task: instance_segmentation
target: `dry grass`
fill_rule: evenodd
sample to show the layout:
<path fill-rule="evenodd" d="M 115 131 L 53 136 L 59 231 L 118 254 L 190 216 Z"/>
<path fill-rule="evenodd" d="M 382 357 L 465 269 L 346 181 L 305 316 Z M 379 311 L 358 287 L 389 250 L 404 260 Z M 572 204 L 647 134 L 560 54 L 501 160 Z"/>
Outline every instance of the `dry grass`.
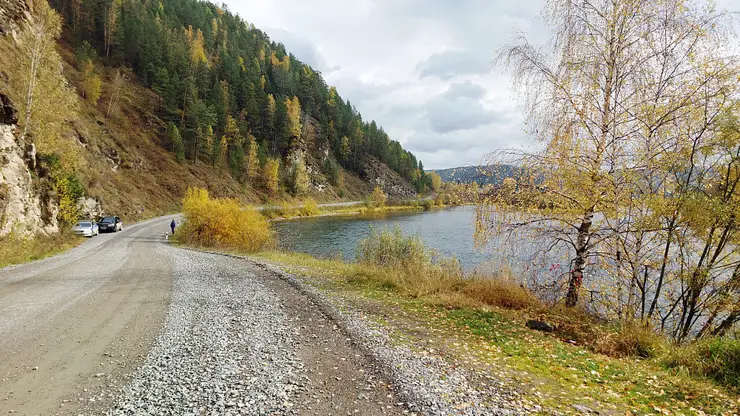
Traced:
<path fill-rule="evenodd" d="M 17 238 L 12 235 L 0 238 L 0 268 L 10 265 L 23 263 L 40 259 L 51 256 L 81 244 L 84 240 L 84 238 L 76 236 L 69 231 L 65 231 L 60 233 L 49 236 L 38 236 L 34 238 Z"/>
<path fill-rule="evenodd" d="M 445 352 L 446 357 L 454 356 L 482 371 L 491 371 L 491 377 L 523 387 L 524 396 L 562 414 L 574 414 L 573 404 L 585 405 L 604 414 L 697 414 L 699 409 L 707 414 L 734 414 L 738 408 L 737 393 L 706 378 L 695 370 L 676 371 L 676 367 L 666 368 L 659 358 L 637 359 L 624 353 L 631 350 L 643 334 L 626 334 L 619 340 L 619 328 L 591 316 L 585 311 L 546 307 L 524 295 L 522 304 L 507 303 L 509 298 L 516 298 L 521 289 L 511 278 L 491 276 L 492 282 L 482 276 L 434 285 L 445 290 L 435 290 L 428 280 L 412 284 L 413 276 L 405 276 L 387 267 L 316 258 L 303 254 L 279 252 L 264 252 L 259 255 L 295 274 L 309 276 L 314 283 L 336 295 L 359 300 L 354 305 L 370 316 L 377 318 L 409 337 L 409 341 L 422 337 L 419 343 Z M 525 328 L 527 319 L 542 319 L 554 324 L 558 330 L 551 335 Z M 601 336 L 602 350 L 618 357 L 611 357 L 594 351 Z M 413 293 L 429 293 L 417 297 Z"/>
<path fill-rule="evenodd" d="M 434 303 L 457 307 L 466 306 L 492 306 L 516 309 L 539 306 L 539 301 L 527 290 L 504 276 L 493 275 L 487 276 L 480 275 L 466 276 L 458 260 L 454 258 L 441 258 L 433 251 L 426 248 L 421 239 L 415 236 L 404 236 L 397 227 L 392 230 L 372 231 L 369 237 L 361 241 L 358 250 L 360 264 L 376 268 L 375 273 L 369 273 L 363 278 L 367 281 L 375 281 L 382 286 L 395 288 L 406 295 L 417 298 L 425 297 L 434 299 Z"/>
<path fill-rule="evenodd" d="M 668 351 L 665 338 L 646 326 L 635 323 L 629 323 L 610 331 L 601 331 L 593 342 L 593 348 L 596 352 L 615 357 L 629 357 L 652 358 L 661 356 Z"/>
<path fill-rule="evenodd" d="M 510 309 L 518 310 L 540 306 L 540 302 L 527 290 L 523 287 L 508 279 L 507 278 L 478 278 L 466 284 L 462 291 L 469 298 L 486 305 L 492 305 Z"/>

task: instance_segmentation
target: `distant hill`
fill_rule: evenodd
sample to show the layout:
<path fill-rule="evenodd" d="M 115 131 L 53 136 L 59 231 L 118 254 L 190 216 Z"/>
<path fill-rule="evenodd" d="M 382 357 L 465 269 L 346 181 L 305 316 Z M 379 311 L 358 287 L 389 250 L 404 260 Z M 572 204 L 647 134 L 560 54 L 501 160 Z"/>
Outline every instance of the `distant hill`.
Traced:
<path fill-rule="evenodd" d="M 517 177 L 521 175 L 521 169 L 514 166 L 508 165 L 488 165 L 484 166 L 465 166 L 453 168 L 434 170 L 445 182 L 462 183 L 470 183 L 475 182 L 481 185 L 485 185 L 489 184 L 496 185 L 500 184 L 505 178 L 512 177 Z"/>

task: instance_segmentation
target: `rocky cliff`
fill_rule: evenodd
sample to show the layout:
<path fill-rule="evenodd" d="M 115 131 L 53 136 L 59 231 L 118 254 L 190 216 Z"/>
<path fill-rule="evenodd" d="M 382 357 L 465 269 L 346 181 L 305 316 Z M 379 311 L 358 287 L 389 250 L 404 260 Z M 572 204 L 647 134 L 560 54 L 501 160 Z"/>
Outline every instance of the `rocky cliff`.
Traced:
<path fill-rule="evenodd" d="M 25 236 L 40 233 L 48 234 L 58 232 L 59 226 L 57 219 L 58 208 L 52 194 L 48 192 L 42 182 L 34 179 L 33 169 L 36 165 L 35 160 L 36 155 L 32 145 L 25 149 L 20 146 L 17 139 L 19 132 L 16 111 L 9 99 L 4 94 L 0 93 L 0 237 L 6 236 L 12 232 L 19 236 Z"/>
<path fill-rule="evenodd" d="M 29 15 L 30 9 L 27 0 L 3 0 L 0 3 L 0 35 L 14 35 L 19 29 L 23 21 L 27 20 Z"/>

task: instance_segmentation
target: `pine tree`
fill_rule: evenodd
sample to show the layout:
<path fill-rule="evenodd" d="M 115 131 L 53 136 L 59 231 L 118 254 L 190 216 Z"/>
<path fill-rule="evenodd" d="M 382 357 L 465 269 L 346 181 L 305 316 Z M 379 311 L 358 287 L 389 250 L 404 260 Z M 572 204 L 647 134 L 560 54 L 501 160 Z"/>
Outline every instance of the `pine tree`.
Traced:
<path fill-rule="evenodd" d="M 185 158 L 185 148 L 181 136 L 177 127 L 173 122 L 169 122 L 167 126 L 167 140 L 174 154 L 178 163 L 182 163 Z"/>
<path fill-rule="evenodd" d="M 284 150 L 288 147 L 291 137 L 291 129 L 289 116 L 286 102 L 282 100 L 277 100 L 275 107 L 274 130 L 274 136 L 272 146 L 273 146 L 272 151 L 274 155 L 282 154 Z"/>

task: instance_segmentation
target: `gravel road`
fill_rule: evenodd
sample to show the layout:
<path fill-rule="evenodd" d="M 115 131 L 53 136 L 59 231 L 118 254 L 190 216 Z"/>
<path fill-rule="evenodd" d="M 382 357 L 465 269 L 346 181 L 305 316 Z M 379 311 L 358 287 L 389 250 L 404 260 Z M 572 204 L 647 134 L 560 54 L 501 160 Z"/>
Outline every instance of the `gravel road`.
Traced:
<path fill-rule="evenodd" d="M 165 237 L 171 217 L 162 217 L 125 228 L 124 232 L 98 236 L 67 253 L 37 262 L 0 270 L 0 410 L 0 414 L 46 415 L 297 415 L 506 414 L 497 407 L 485 405 L 491 395 L 472 390 L 465 375 L 443 362 L 417 355 L 408 348 L 393 347 L 387 336 L 368 327 L 361 318 L 330 304 L 317 290 L 305 287 L 272 266 L 238 258 L 171 247 Z"/>
<path fill-rule="evenodd" d="M 348 415 L 402 415 L 405 409 L 368 359 L 341 330 L 308 299 L 283 280 L 243 260 L 170 247 L 164 239 L 169 223 L 169 216 L 128 227 L 123 232 L 98 236 L 62 255 L 29 264 L 0 269 L 0 414 L 46 415 L 57 414 L 153 414 Z"/>

